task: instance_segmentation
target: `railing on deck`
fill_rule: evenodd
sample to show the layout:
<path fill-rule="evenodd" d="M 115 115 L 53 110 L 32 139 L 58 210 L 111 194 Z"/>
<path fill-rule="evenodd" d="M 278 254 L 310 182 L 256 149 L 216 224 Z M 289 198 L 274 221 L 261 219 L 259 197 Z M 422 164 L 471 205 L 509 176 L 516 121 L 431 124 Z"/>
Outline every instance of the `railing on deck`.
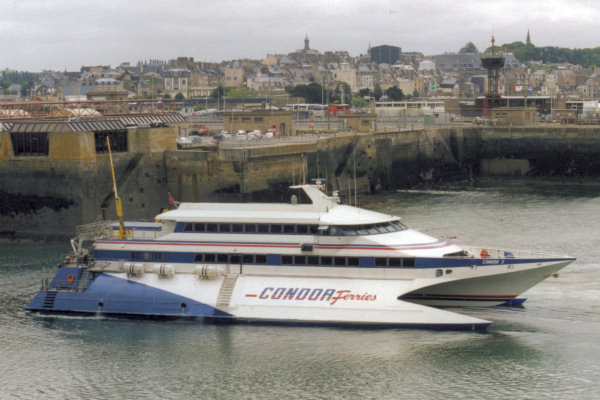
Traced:
<path fill-rule="evenodd" d="M 100 237 L 112 235 L 112 224 L 119 222 L 111 219 L 111 221 L 103 221 L 82 225 L 76 227 L 76 237 L 81 240 L 93 240 Z"/>
<path fill-rule="evenodd" d="M 564 256 L 536 251 L 513 249 L 498 249 L 486 247 L 471 247 L 466 249 L 470 254 L 476 258 L 501 259 L 524 258 L 530 258 L 534 259 L 539 258 L 559 258 Z M 484 257 L 485 253 L 486 251 L 488 255 Z"/>

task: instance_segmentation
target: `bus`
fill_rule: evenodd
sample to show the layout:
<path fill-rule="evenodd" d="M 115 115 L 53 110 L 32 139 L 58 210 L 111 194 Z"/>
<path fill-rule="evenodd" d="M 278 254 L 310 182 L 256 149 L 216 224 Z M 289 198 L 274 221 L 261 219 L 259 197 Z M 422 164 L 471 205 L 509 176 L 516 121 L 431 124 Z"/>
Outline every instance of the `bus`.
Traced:
<path fill-rule="evenodd" d="M 339 114 L 350 114 L 351 112 L 351 106 L 348 104 L 329 104 L 328 112 L 330 116 L 336 116 Z"/>

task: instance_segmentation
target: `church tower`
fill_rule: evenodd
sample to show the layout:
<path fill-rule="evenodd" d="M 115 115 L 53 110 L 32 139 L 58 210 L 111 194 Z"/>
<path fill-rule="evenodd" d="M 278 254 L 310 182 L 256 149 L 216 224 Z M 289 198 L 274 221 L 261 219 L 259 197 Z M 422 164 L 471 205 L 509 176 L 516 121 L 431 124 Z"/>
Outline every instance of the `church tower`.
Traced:
<path fill-rule="evenodd" d="M 526 40 L 526 45 L 530 45 L 531 44 L 530 33 L 528 28 Z"/>
<path fill-rule="evenodd" d="M 304 50 L 310 50 L 309 45 L 309 39 L 307 33 L 306 36 L 304 40 Z"/>

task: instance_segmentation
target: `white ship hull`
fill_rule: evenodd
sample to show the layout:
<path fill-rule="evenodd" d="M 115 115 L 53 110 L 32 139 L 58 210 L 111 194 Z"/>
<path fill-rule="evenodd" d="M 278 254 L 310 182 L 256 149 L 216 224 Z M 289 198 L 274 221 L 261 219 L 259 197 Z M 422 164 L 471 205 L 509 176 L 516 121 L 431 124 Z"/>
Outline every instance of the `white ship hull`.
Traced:
<path fill-rule="evenodd" d="M 481 248 L 464 248 L 404 227 L 397 217 L 341 205 L 312 186 L 302 186 L 313 202 L 309 205 L 219 204 L 187 204 L 158 216 L 161 222 L 109 226 L 93 243 L 93 259 L 88 260 L 79 246 L 74 245 L 74 258 L 59 270 L 51 282 L 46 282 L 27 308 L 33 311 L 51 313 L 138 316 L 157 318 L 200 318 L 210 321 L 375 326 L 386 327 L 395 326 L 449 329 L 485 329 L 491 322 L 435 308 L 429 306 L 477 306 L 498 305 L 512 300 L 531 287 L 556 273 L 575 259 L 569 257 Z"/>

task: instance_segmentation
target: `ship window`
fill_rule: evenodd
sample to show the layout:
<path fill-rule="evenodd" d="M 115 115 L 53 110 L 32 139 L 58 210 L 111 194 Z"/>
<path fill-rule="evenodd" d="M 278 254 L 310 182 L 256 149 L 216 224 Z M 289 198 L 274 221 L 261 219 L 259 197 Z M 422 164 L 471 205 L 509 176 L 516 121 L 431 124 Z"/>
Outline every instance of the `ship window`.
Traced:
<path fill-rule="evenodd" d="M 312 234 L 316 234 L 318 230 L 319 226 L 317 225 L 309 225 L 309 232 Z"/>
<path fill-rule="evenodd" d="M 214 254 L 205 254 L 204 257 L 204 262 L 209 263 L 214 263 L 216 260 L 216 255 Z"/>
<path fill-rule="evenodd" d="M 299 265 L 306 265 L 306 256 L 294 256 L 294 264 Z"/>
<path fill-rule="evenodd" d="M 341 228 L 340 228 L 346 235 L 350 236 L 354 236 L 358 235 L 357 228 L 357 226 L 353 226 L 351 225 L 349 226 L 345 226 Z"/>
<path fill-rule="evenodd" d="M 308 255 L 307 260 L 308 265 L 319 265 L 319 257 L 317 256 L 309 256 Z"/>
<path fill-rule="evenodd" d="M 304 234 L 308 233 L 308 226 L 306 225 L 297 225 L 297 233 L 300 234 Z"/>
<path fill-rule="evenodd" d="M 237 233 L 239 232 L 243 232 L 243 224 L 232 224 L 232 231 Z"/>
<path fill-rule="evenodd" d="M 334 264 L 337 266 L 345 266 L 346 264 L 346 258 L 344 257 L 335 257 L 334 260 Z"/>
<path fill-rule="evenodd" d="M 376 234 L 382 232 L 378 229 L 380 228 L 376 225 L 371 225 L 370 227 L 369 225 L 368 232 L 370 234 Z"/>
<path fill-rule="evenodd" d="M 265 264 L 267 263 L 267 259 L 266 255 L 256 255 L 256 264 Z"/>
<path fill-rule="evenodd" d="M 164 261 L 165 259 L 165 253 L 163 252 L 156 252 L 158 253 L 154 253 L 154 260 L 157 261 Z"/>
<path fill-rule="evenodd" d="M 206 230 L 206 224 L 202 223 L 194 223 L 193 228 L 194 231 L 197 232 L 205 232 Z"/>
<path fill-rule="evenodd" d="M 245 227 L 245 232 L 252 233 L 256 232 L 256 224 L 246 224 Z"/>
<path fill-rule="evenodd" d="M 182 231 L 187 232 L 191 232 L 193 227 L 193 224 L 191 223 L 187 223 L 186 225 L 185 223 L 184 230 Z"/>
<path fill-rule="evenodd" d="M 359 266 L 359 258 L 357 257 L 348 257 L 348 265 L 351 266 Z"/>
<path fill-rule="evenodd" d="M 229 258 L 229 262 L 232 264 L 239 264 L 240 262 L 240 256 L 238 255 L 231 255 Z"/>
<path fill-rule="evenodd" d="M 358 232 L 359 235 L 366 235 L 370 233 L 368 229 L 371 226 L 369 225 L 364 225 L 359 227 Z"/>
<path fill-rule="evenodd" d="M 208 223 L 210 224 L 206 224 L 206 231 L 209 232 L 218 232 L 218 225 L 216 224 L 212 224 Z"/>
<path fill-rule="evenodd" d="M 253 264 L 254 262 L 254 257 L 253 255 L 245 254 L 242 257 L 244 265 L 245 264 Z"/>
<path fill-rule="evenodd" d="M 280 224 L 273 224 L 270 226 L 271 232 L 272 233 L 280 233 L 282 232 L 282 228 Z"/>
<path fill-rule="evenodd" d="M 295 233 L 295 226 L 293 225 L 287 224 L 285 225 L 284 226 L 284 233 L 292 234 Z"/>
<path fill-rule="evenodd" d="M 387 265 L 387 258 L 381 257 L 376 257 L 375 260 L 375 266 L 378 267 L 386 267 Z"/>
<path fill-rule="evenodd" d="M 131 259 L 134 260 L 141 260 L 142 258 L 142 253 L 140 252 L 134 251 L 136 252 L 131 252 Z"/>
<path fill-rule="evenodd" d="M 406 258 L 404 259 L 403 260 L 403 266 L 406 267 L 415 267 L 415 259 L 413 258 Z"/>
<path fill-rule="evenodd" d="M 389 266 L 392 267 L 401 267 L 402 258 L 389 258 Z"/>
<path fill-rule="evenodd" d="M 323 265 L 332 265 L 332 257 L 331 257 L 323 256 L 325 257 L 321 257 L 321 261 L 320 264 Z"/>
<path fill-rule="evenodd" d="M 194 258 L 194 262 L 201 262 L 199 263 L 203 262 L 203 254 L 199 254 L 201 253 L 197 254 L 196 254 Z"/>
<path fill-rule="evenodd" d="M 330 236 L 331 234 L 331 230 L 329 226 L 320 226 L 319 225 L 318 230 L 319 235 L 324 236 Z"/>
<path fill-rule="evenodd" d="M 228 261 L 228 259 L 227 254 L 217 254 L 217 262 L 220 263 L 227 263 Z"/>
<path fill-rule="evenodd" d="M 268 233 L 269 231 L 269 225 L 267 224 L 258 224 L 258 232 L 261 233 Z"/>
<path fill-rule="evenodd" d="M 231 224 L 220 224 L 219 229 L 220 232 L 231 232 Z"/>
<path fill-rule="evenodd" d="M 282 255 L 282 264 L 285 265 L 291 265 L 293 260 L 292 256 L 288 255 L 284 255 L 283 257 Z"/>

